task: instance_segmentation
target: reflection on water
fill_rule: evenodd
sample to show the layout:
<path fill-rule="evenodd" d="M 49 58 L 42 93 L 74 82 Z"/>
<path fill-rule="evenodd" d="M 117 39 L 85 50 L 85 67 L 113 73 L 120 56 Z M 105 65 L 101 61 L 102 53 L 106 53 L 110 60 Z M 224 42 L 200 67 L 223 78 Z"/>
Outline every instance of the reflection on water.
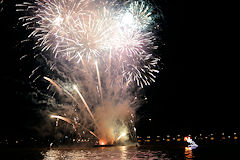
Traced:
<path fill-rule="evenodd" d="M 115 159 L 126 160 L 143 160 L 147 159 L 156 160 L 168 160 L 167 154 L 163 153 L 162 151 L 156 150 L 157 151 L 141 148 L 141 149 L 134 146 L 118 146 L 114 147 L 97 147 L 90 149 L 52 149 L 47 151 L 41 154 L 44 156 L 43 160 L 56 160 L 54 159 L 61 160 L 67 159 L 70 160 L 81 160 L 85 159 L 98 160 L 104 159 L 105 160 L 111 160 Z"/>
<path fill-rule="evenodd" d="M 193 158 L 192 148 L 190 147 L 185 147 L 185 153 L 184 151 L 185 159 L 188 160 L 193 160 L 194 156 Z"/>
<path fill-rule="evenodd" d="M 92 147 L 72 146 L 64 147 L 60 145 L 58 149 L 54 148 L 49 150 L 49 148 L 28 148 L 22 147 L 18 148 L 3 146 L 0 145 L 0 160 L 9 160 L 11 159 L 16 160 L 81 160 L 86 159 L 95 160 L 99 159 L 108 160 L 122 160 L 126 159 L 133 160 L 148 160 L 146 159 L 155 160 L 165 160 L 169 159 L 176 160 L 201 160 L 211 159 L 214 160 L 218 160 L 222 159 L 227 160 L 232 160 L 238 159 L 240 160 L 240 156 L 239 152 L 240 148 L 240 143 L 234 144 L 205 144 L 198 148 L 192 150 L 182 145 L 165 145 L 157 146 L 153 145 L 133 146 L 126 146 L 104 147 Z"/>
<path fill-rule="evenodd" d="M 122 146 L 120 147 L 121 153 L 121 159 L 126 159 L 127 157 L 127 155 L 126 146 Z"/>

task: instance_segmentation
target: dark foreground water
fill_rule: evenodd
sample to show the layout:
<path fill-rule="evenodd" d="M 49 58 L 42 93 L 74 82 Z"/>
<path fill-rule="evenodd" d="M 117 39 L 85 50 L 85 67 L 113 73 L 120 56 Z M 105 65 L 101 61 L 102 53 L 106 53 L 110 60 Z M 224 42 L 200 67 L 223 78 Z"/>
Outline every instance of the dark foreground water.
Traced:
<path fill-rule="evenodd" d="M 83 160 L 87 159 L 92 160 L 138 160 L 179 160 L 193 160 L 197 159 L 206 160 L 217 160 L 221 159 L 228 160 L 236 160 L 240 159 L 240 144 L 209 144 L 207 145 L 201 145 L 196 149 L 192 150 L 183 146 L 179 145 L 144 146 L 137 147 L 135 146 L 124 146 L 102 147 L 82 147 L 78 146 L 70 147 L 63 147 L 51 149 L 45 148 L 17 148 L 1 147 L 1 152 L 0 159 L 7 160 L 9 159 L 24 160 Z"/>

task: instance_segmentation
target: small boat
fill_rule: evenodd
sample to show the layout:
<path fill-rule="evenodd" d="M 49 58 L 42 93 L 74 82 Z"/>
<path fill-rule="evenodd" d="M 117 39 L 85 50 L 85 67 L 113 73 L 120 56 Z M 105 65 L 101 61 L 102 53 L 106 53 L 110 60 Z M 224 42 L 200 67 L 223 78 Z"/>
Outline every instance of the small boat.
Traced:
<path fill-rule="evenodd" d="M 190 138 L 192 137 L 186 136 L 188 137 L 184 137 L 184 141 L 187 141 L 189 143 L 188 147 L 192 149 L 195 149 L 199 146 Z"/>

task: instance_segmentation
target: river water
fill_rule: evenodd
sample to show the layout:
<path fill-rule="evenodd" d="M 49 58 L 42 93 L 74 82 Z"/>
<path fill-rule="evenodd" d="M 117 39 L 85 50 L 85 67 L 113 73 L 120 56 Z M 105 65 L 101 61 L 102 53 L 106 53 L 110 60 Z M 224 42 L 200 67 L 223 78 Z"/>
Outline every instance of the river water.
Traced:
<path fill-rule="evenodd" d="M 152 148 L 154 147 L 148 148 L 136 148 L 136 146 L 115 146 L 113 147 L 97 147 L 89 149 L 64 149 L 58 150 L 60 149 L 54 150 L 50 150 L 44 153 L 43 154 L 44 158 L 42 159 L 47 160 L 59 159 L 80 160 L 88 159 L 93 160 L 108 160 L 119 159 L 124 160 L 133 159 L 131 160 L 138 159 L 143 159 L 141 160 L 148 159 L 160 159 L 165 160 L 169 159 L 167 154 L 162 152 L 162 151 Z"/>
<path fill-rule="evenodd" d="M 236 159 L 240 159 L 239 153 L 240 149 L 240 145 L 233 144 L 235 145 L 203 145 L 193 150 L 183 146 L 142 146 L 138 147 L 134 146 L 123 146 L 101 147 L 84 147 L 76 146 L 72 147 L 68 146 L 57 148 L 51 148 L 53 149 L 45 148 L 2 148 L 0 153 L 1 155 L 0 159 L 6 160 L 10 159 L 23 160 L 89 160 L 151 160 L 199 160 L 197 159 L 206 160 L 210 159 L 213 160 L 225 159 L 227 160 Z"/>

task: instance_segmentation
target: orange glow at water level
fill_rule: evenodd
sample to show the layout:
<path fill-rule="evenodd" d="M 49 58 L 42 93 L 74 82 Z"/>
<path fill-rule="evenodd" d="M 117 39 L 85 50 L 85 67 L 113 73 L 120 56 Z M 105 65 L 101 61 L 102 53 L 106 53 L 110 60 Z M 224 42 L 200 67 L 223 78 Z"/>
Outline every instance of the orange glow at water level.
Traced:
<path fill-rule="evenodd" d="M 99 145 L 105 145 L 106 144 L 104 140 L 99 140 Z"/>

